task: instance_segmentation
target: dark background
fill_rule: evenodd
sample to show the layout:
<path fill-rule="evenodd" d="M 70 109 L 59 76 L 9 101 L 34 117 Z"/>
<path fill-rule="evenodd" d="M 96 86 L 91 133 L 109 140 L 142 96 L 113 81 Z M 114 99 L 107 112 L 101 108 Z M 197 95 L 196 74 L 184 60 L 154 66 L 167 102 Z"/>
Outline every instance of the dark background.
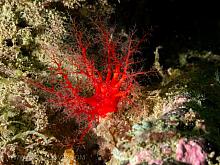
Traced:
<path fill-rule="evenodd" d="M 113 16 L 116 22 L 127 29 L 135 25 L 139 31 L 143 30 L 150 31 L 151 35 L 149 39 L 148 45 L 149 49 L 144 51 L 147 53 L 152 52 L 149 54 L 152 54 L 156 47 L 160 45 L 164 47 L 160 52 L 160 59 L 163 64 L 168 67 L 169 66 L 177 63 L 178 53 L 180 53 L 189 50 L 206 51 L 210 51 L 215 54 L 220 54 L 220 10 L 219 6 L 216 1 L 188 0 L 121 0 L 116 6 L 116 12 Z M 154 58 L 148 58 L 152 61 Z"/>

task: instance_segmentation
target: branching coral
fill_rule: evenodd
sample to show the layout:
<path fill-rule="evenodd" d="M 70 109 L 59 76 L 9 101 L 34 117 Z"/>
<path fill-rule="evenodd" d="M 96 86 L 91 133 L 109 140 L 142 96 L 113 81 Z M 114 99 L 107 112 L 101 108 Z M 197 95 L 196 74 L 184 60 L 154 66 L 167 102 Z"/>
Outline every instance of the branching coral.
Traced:
<path fill-rule="evenodd" d="M 68 58 L 67 65 L 71 66 L 70 68 L 66 66 L 65 62 L 60 60 L 53 54 L 53 60 L 56 67 L 50 69 L 56 78 L 50 82 L 50 87 L 44 85 L 40 83 L 34 83 L 34 85 L 55 96 L 50 100 L 54 105 L 63 107 L 70 117 L 75 117 L 79 121 L 86 121 L 87 128 L 83 130 L 80 140 L 82 140 L 85 135 L 93 126 L 94 122 L 99 121 L 99 118 L 104 118 L 109 113 L 118 111 L 118 103 L 121 101 L 126 100 L 128 96 L 135 84 L 134 77 L 139 74 L 144 74 L 144 72 L 130 73 L 131 66 L 134 62 L 132 57 L 137 51 L 141 43 L 144 41 L 145 37 L 138 41 L 134 39 L 134 32 L 127 38 L 126 44 L 123 44 L 121 38 L 116 40 L 111 32 L 107 31 L 103 26 L 98 26 L 99 37 L 94 38 L 95 42 L 101 45 L 101 50 L 97 51 L 98 53 L 102 53 L 104 67 L 103 71 L 95 67 L 95 61 L 88 58 L 87 54 L 89 51 L 89 43 L 84 41 L 84 37 L 83 33 L 79 31 L 75 31 L 76 41 L 78 50 L 73 51 L 73 56 Z M 81 93 L 86 89 L 82 89 L 83 84 L 86 84 L 84 88 L 92 88 L 93 92 L 91 96 L 85 96 Z M 72 70 L 75 66 L 77 70 Z M 76 81 L 72 80 L 75 76 Z"/>

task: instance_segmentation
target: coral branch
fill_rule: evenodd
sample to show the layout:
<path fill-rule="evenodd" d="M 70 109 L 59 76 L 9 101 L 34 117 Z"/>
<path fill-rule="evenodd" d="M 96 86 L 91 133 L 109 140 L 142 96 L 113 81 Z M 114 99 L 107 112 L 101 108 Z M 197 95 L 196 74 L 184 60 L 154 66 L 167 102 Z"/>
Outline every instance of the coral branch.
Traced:
<path fill-rule="evenodd" d="M 53 56 L 53 61 L 57 66 L 54 68 L 50 68 L 52 74 L 58 79 L 52 83 L 50 88 L 40 83 L 32 83 L 37 87 L 53 95 L 53 99 L 48 100 L 57 106 L 62 106 L 70 117 L 75 117 L 79 122 L 81 118 L 87 120 L 87 128 L 82 132 L 80 140 L 82 140 L 88 131 L 93 127 L 93 123 L 97 121 L 99 118 L 103 118 L 109 113 L 116 112 L 118 109 L 118 103 L 127 97 L 134 86 L 134 77 L 139 74 L 145 74 L 145 72 L 129 73 L 130 65 L 135 63 L 133 62 L 132 57 L 137 51 L 140 45 L 144 40 L 144 38 L 137 42 L 133 39 L 134 33 L 127 39 L 127 46 L 122 45 L 121 40 L 114 40 L 113 35 L 102 26 L 97 30 L 100 34 L 99 39 L 102 46 L 103 58 L 107 62 L 104 70 L 98 70 L 95 66 L 93 61 L 89 60 L 87 56 L 89 45 L 88 43 L 84 44 L 83 41 L 83 33 L 74 29 L 75 31 L 77 47 L 78 52 L 73 52 L 74 56 L 68 58 L 68 65 L 71 65 L 77 68 L 77 71 L 70 70 L 62 64 L 62 62 Z M 82 95 L 83 90 L 87 89 L 92 88 L 94 92 L 91 96 L 86 96 Z M 77 77 L 77 82 L 72 82 L 72 77 Z M 85 88 L 86 89 L 82 89 L 83 83 Z"/>

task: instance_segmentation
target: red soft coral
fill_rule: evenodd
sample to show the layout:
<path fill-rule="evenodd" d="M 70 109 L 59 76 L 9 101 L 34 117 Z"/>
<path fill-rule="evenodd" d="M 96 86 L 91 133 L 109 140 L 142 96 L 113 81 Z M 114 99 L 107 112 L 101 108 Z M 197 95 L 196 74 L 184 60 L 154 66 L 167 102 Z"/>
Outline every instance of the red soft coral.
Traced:
<path fill-rule="evenodd" d="M 105 30 L 105 28 L 99 28 L 102 50 L 103 57 L 106 58 L 106 62 L 103 61 L 105 69 L 101 71 L 96 68 L 93 61 L 88 59 L 87 55 L 89 43 L 83 44 L 83 34 L 80 32 L 76 32 L 76 40 L 78 45 L 79 53 L 75 53 L 74 57 L 68 59 L 68 64 L 69 64 L 77 68 L 77 71 L 72 71 L 69 69 L 64 67 L 64 65 L 61 61 L 54 57 L 53 60 L 57 67 L 50 70 L 56 75 L 61 76 L 61 80 L 56 80 L 55 84 L 59 84 L 58 88 L 54 86 L 48 87 L 39 83 L 34 85 L 50 93 L 55 97 L 49 101 L 56 105 L 64 107 L 65 111 L 70 116 L 82 121 L 82 119 L 87 120 L 87 128 L 83 132 L 80 139 L 81 140 L 90 129 L 93 123 L 100 118 L 104 118 L 109 113 L 118 111 L 118 103 L 124 99 L 126 99 L 134 84 L 134 77 L 138 74 L 143 74 L 143 72 L 133 73 L 129 73 L 130 65 L 134 63 L 132 57 L 137 51 L 140 44 L 144 39 L 137 41 L 133 39 L 134 32 L 127 38 L 127 42 L 122 46 L 121 42 L 113 40 L 111 33 Z M 82 95 L 82 90 L 80 90 L 83 83 L 83 79 L 85 79 L 87 86 L 91 86 L 94 90 L 93 94 L 88 97 Z M 78 80 L 75 84 L 71 81 L 72 77 L 78 77 Z M 118 50 L 119 46 L 121 50 Z"/>

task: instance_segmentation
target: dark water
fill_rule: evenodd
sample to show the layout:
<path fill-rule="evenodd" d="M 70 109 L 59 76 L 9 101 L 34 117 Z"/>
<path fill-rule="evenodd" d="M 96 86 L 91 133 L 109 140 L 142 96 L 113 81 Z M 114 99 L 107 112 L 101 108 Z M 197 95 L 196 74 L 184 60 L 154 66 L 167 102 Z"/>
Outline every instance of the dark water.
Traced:
<path fill-rule="evenodd" d="M 149 50 L 146 50 L 146 52 L 151 51 L 151 54 L 157 45 L 161 45 L 164 47 L 161 51 L 161 60 L 165 66 L 166 65 L 174 64 L 178 53 L 186 51 L 188 49 L 202 51 L 211 51 L 216 54 L 220 54 L 220 16 L 217 1 L 189 0 L 121 0 L 118 4 L 116 8 L 116 14 L 113 15 L 117 23 L 127 28 L 135 25 L 138 30 L 144 30 L 148 29 L 151 33 L 149 44 Z M 152 61 L 152 57 L 150 60 Z"/>

